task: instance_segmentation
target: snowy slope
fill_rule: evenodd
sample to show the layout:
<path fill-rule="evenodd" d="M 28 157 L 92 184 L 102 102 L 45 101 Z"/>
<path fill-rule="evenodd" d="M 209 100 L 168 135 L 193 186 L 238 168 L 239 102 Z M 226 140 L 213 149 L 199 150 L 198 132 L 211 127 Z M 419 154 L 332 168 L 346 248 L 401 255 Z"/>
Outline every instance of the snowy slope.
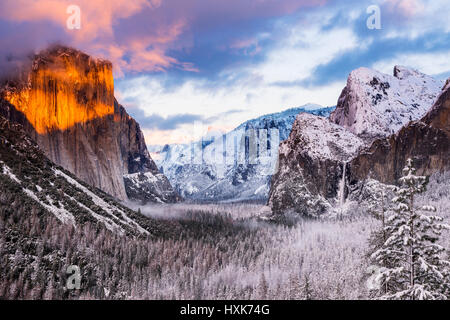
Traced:
<path fill-rule="evenodd" d="M 342 92 L 335 111 L 330 115 L 330 120 L 347 128 L 354 133 L 370 141 L 379 137 L 383 137 L 396 132 L 404 125 L 410 121 L 420 119 L 431 107 L 441 91 L 443 83 L 415 70 L 399 66 L 395 66 L 393 76 L 381 73 L 377 71 L 365 68 L 356 69 L 350 74 L 346 86 Z"/>
<path fill-rule="evenodd" d="M 102 191 L 83 182 L 72 174 L 50 161 L 39 148 L 23 130 L 21 125 L 11 123 L 0 115 L 0 190 L 0 201 L 4 204 L 13 199 L 22 204 L 23 212 L 27 214 L 34 212 L 45 212 L 53 215 L 64 224 L 70 224 L 77 228 L 87 223 L 103 227 L 117 234 L 144 235 L 149 235 L 151 225 L 149 219 L 127 208 L 119 203 L 109 195 Z"/>
<path fill-rule="evenodd" d="M 158 152 L 155 147 L 150 146 L 149 150 L 159 153 L 154 159 L 158 166 L 182 197 L 195 200 L 233 200 L 266 199 L 269 191 L 270 176 L 276 171 L 279 143 L 288 137 L 296 117 L 300 113 L 309 113 L 324 117 L 328 117 L 334 107 L 324 108 L 312 104 L 297 108 L 288 109 L 282 112 L 266 115 L 245 122 L 227 134 L 191 144 L 179 145 L 167 145 Z"/>

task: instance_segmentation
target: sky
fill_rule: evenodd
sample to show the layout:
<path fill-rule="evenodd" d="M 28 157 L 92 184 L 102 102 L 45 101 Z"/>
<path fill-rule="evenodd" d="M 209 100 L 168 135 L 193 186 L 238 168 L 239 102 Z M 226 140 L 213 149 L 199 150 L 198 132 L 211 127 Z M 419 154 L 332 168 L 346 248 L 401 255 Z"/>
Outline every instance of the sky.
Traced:
<path fill-rule="evenodd" d="M 394 66 L 398 64 L 414 68 L 440 79 L 450 78 L 450 12 L 447 0 L 373 0 L 367 1 L 345 0 L 122 0 L 0 0 L 0 69 L 6 69 L 8 64 L 29 51 L 38 51 L 55 42 L 76 47 L 94 56 L 112 60 L 114 69 L 116 98 L 141 125 L 148 145 L 163 145 L 167 143 L 185 143 L 199 138 L 195 132 L 210 131 L 225 132 L 254 117 L 312 103 L 327 106 L 335 105 L 350 72 L 360 67 L 367 67 L 391 74 Z M 80 29 L 69 29 L 67 23 L 74 11 L 66 12 L 70 4 L 80 7 Z M 375 21 L 369 6 L 378 5 L 381 29 L 368 29 L 367 21 Z"/>

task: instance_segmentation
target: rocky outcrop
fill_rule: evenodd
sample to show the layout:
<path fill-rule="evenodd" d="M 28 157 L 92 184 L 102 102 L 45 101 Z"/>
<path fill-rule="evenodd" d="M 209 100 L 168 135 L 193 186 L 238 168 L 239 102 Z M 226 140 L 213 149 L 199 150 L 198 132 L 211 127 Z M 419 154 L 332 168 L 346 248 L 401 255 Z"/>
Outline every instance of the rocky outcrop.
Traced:
<path fill-rule="evenodd" d="M 158 172 L 158 168 L 152 160 L 146 146 L 144 136 L 138 123 L 130 116 L 129 116 L 124 107 L 115 100 L 114 103 L 114 122 L 117 128 L 117 140 L 122 157 L 124 172 L 130 173 L 145 172 L 149 171 L 154 172 Z"/>
<path fill-rule="evenodd" d="M 397 182 L 408 158 L 412 158 L 419 174 L 426 175 L 449 169 L 449 130 L 450 85 L 448 80 L 444 90 L 438 87 L 439 82 L 414 70 L 395 66 L 393 77 L 368 69 L 362 68 L 351 73 L 347 85 L 342 92 L 336 109 L 330 116 L 330 123 L 325 120 L 310 119 L 305 115 L 298 116 L 289 138 L 280 145 L 279 170 L 272 178 L 268 204 L 274 214 L 292 211 L 305 215 L 315 216 L 338 209 L 343 211 L 346 198 L 359 199 L 358 193 L 362 192 L 365 182 L 374 179 L 383 183 L 393 184 Z"/>
<path fill-rule="evenodd" d="M 395 134 L 383 139 L 375 140 L 370 147 L 361 152 L 361 154 L 349 163 L 349 177 L 350 185 L 356 185 L 368 178 L 372 178 L 385 183 L 395 184 L 402 175 L 402 171 L 408 158 L 413 158 L 414 165 L 419 175 L 429 175 L 435 172 L 448 170 L 450 167 L 450 85 L 448 81 L 446 86 L 438 98 L 436 102 L 428 112 L 421 120 L 411 122 L 403 127 Z"/>
<path fill-rule="evenodd" d="M 135 201 L 165 203 L 177 202 L 181 199 L 172 187 L 169 181 L 165 175 L 160 173 L 158 168 L 152 159 L 147 149 L 144 137 L 139 125 L 126 111 L 124 107 L 115 100 L 114 105 L 115 109 L 114 118 L 116 129 L 117 142 L 120 150 L 124 175 L 125 190 L 129 199 Z"/>
<path fill-rule="evenodd" d="M 362 140 L 352 133 L 344 128 L 331 122 L 327 119 L 307 114 L 298 114 L 288 139 L 282 142 L 279 149 L 279 164 L 277 172 L 272 178 L 268 204 L 271 208 L 273 213 L 277 214 L 290 211 L 309 216 L 316 216 L 322 214 L 332 207 L 335 203 L 340 201 L 344 195 L 338 193 L 346 191 L 339 186 L 346 177 L 347 161 L 358 154 L 364 144 Z"/>
<path fill-rule="evenodd" d="M 50 159 L 68 170 L 87 183 L 100 189 L 122 200 L 127 200 L 127 190 L 123 176 L 131 173 L 144 172 L 157 173 L 157 169 L 146 148 L 144 139 L 138 125 L 114 99 L 114 83 L 112 73 L 112 66 L 110 62 L 93 58 L 77 50 L 59 46 L 54 46 L 35 56 L 26 81 L 7 81 L 1 89 L 0 113 L 10 120 L 20 123 Z M 167 190 L 175 199 L 175 194 L 168 183 Z M 137 195 L 133 194 L 133 198 L 138 199 Z M 148 198 L 145 194 L 142 199 Z M 168 199 L 164 196 L 163 201 Z"/>
<path fill-rule="evenodd" d="M 442 82 L 434 79 L 418 71 L 399 66 L 395 66 L 393 76 L 381 73 L 377 71 L 365 68 L 360 68 L 350 73 L 346 85 L 339 98 L 336 109 L 330 116 L 331 121 L 346 128 L 370 143 L 375 139 L 385 137 L 397 132 L 401 127 L 410 121 L 417 120 L 423 117 L 430 107 L 434 103 L 442 88 Z"/>

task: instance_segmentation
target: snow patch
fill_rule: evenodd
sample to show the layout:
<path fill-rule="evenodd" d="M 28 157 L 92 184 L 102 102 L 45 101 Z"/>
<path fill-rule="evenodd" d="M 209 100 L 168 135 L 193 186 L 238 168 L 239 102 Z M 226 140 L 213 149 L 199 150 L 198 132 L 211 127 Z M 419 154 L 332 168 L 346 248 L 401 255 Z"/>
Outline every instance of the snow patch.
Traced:
<path fill-rule="evenodd" d="M 296 139 L 285 141 L 280 149 L 280 153 L 286 155 L 290 152 L 295 151 L 296 148 L 301 148 L 302 152 L 308 153 L 312 158 L 331 159 L 341 161 L 347 161 L 356 156 L 361 149 L 365 146 L 364 142 L 358 137 L 348 130 L 331 122 L 327 119 L 309 114 L 303 113 L 298 116 L 292 130 Z M 292 145 L 294 142 L 299 145 Z"/>
<path fill-rule="evenodd" d="M 108 213 L 111 217 L 118 218 L 113 212 L 118 212 L 121 216 L 124 223 L 128 225 L 132 228 L 135 229 L 141 233 L 145 234 L 149 234 L 149 232 L 143 228 L 119 208 L 111 205 L 82 185 L 63 172 L 57 169 L 53 169 L 56 175 L 60 176 L 67 180 L 68 182 L 76 187 L 91 198 L 94 203 Z"/>
<path fill-rule="evenodd" d="M 1 161 L 0 160 L 0 165 L 1 163 L 3 168 L 2 171 L 4 175 L 6 175 L 14 181 L 20 184 L 20 181 L 12 171 L 6 164 Z"/>
<path fill-rule="evenodd" d="M 57 207 L 53 205 L 53 200 L 51 199 L 47 196 L 47 201 L 51 204 L 47 204 L 43 202 L 36 196 L 34 192 L 28 189 L 24 188 L 23 187 L 23 191 L 31 198 L 42 205 L 42 206 L 50 212 L 54 214 L 57 219 L 66 224 L 71 224 L 75 226 L 75 219 L 73 215 L 68 211 L 66 210 L 62 204 L 61 203 L 61 208 Z"/>

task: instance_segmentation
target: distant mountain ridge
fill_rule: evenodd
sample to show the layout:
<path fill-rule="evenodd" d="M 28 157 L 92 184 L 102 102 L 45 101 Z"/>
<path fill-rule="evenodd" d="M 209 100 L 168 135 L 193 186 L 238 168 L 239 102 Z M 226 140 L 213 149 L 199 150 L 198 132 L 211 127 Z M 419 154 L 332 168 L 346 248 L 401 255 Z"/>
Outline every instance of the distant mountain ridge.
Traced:
<path fill-rule="evenodd" d="M 324 108 L 318 105 L 310 104 L 297 108 L 293 108 L 280 112 L 266 115 L 244 122 L 233 130 L 223 135 L 219 135 L 212 141 L 209 137 L 202 141 L 190 144 L 178 145 L 167 145 L 159 149 L 150 146 L 151 151 L 159 151 L 159 159 L 155 158 L 156 163 L 160 169 L 167 177 L 179 194 L 187 199 L 197 201 L 228 201 L 251 200 L 266 200 L 268 195 L 270 178 L 276 168 L 278 153 L 278 144 L 288 137 L 296 117 L 300 112 L 308 113 L 323 117 L 328 117 L 335 107 Z M 225 160 L 220 157 L 223 153 Z"/>

